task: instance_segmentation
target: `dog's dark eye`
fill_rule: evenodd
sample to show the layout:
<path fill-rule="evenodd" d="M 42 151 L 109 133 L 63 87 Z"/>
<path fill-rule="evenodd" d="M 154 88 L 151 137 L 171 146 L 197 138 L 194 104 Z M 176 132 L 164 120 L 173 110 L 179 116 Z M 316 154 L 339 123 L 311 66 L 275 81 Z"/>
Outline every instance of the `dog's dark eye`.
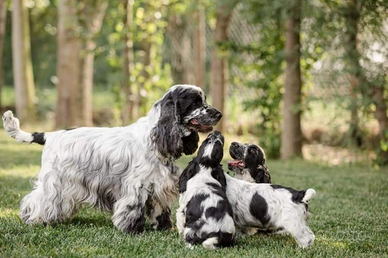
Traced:
<path fill-rule="evenodd" d="M 201 96 L 197 95 L 194 100 L 193 103 L 197 104 L 201 104 L 202 103 L 202 99 Z"/>
<path fill-rule="evenodd" d="M 249 148 L 248 152 L 249 150 L 249 152 L 254 154 L 258 154 L 258 150 L 257 149 L 252 147 L 253 148 Z"/>

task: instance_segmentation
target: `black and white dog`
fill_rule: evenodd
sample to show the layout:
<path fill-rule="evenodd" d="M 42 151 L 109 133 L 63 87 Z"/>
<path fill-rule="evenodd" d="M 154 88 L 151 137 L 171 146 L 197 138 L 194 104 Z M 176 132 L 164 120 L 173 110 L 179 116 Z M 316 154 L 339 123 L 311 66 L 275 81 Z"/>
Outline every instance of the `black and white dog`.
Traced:
<path fill-rule="evenodd" d="M 305 248 L 311 245 L 316 237 L 307 225 L 308 205 L 308 201 L 315 196 L 316 193 L 314 189 L 298 191 L 291 188 L 275 185 L 263 183 L 265 181 L 270 181 L 269 171 L 265 166 L 265 154 L 263 150 L 257 146 L 252 144 L 242 144 L 234 142 L 231 145 L 229 150 L 231 155 L 235 160 L 229 163 L 229 168 L 237 174 L 234 178 L 226 174 L 226 190 L 227 196 L 233 209 L 235 223 L 238 230 L 242 232 L 256 233 L 257 230 L 285 234 L 289 234 L 294 237 L 300 247 Z M 241 176 L 242 170 L 246 175 Z"/>
<path fill-rule="evenodd" d="M 199 149 L 198 156 L 191 161 L 180 177 L 179 182 L 179 193 L 180 191 L 179 207 L 177 211 L 177 222 L 178 232 L 183 235 L 185 240 L 189 245 L 196 244 L 200 244 L 207 249 L 214 249 L 218 246 L 232 246 L 235 242 L 235 227 L 232 208 L 226 196 L 225 190 L 226 182 L 224 172 L 220 163 L 223 157 L 224 137 L 218 132 L 214 132 L 208 136 Z"/>
<path fill-rule="evenodd" d="M 174 164 L 175 159 L 179 158 L 183 153 L 187 155 L 195 152 L 198 146 L 199 137 L 197 132 L 209 132 L 222 116 L 220 112 L 207 104 L 205 95 L 199 87 L 188 85 L 177 85 L 170 88 L 164 96 L 154 104 L 148 115 L 130 126 L 109 128 L 82 128 L 44 133 L 28 133 L 21 130 L 18 119 L 14 117 L 11 111 L 5 112 L 3 116 L 4 128 L 10 136 L 21 142 L 44 144 L 41 168 L 33 191 L 22 200 L 19 216 L 27 224 L 60 222 L 70 218 L 75 214 L 82 204 L 85 204 L 113 212 L 112 220 L 115 226 L 124 232 L 143 232 L 145 221 L 145 206 L 150 207 L 147 212 L 152 226 L 157 229 L 166 229 L 172 227 L 170 212 L 172 203 L 177 194 L 176 185 L 180 171 Z"/>
<path fill-rule="evenodd" d="M 262 148 L 256 145 L 252 144 L 242 144 L 233 141 L 229 149 L 229 153 L 234 160 L 228 162 L 228 168 L 235 173 L 235 178 L 254 183 L 271 183 L 271 177 L 268 169 L 265 164 L 266 158 L 265 153 Z"/>

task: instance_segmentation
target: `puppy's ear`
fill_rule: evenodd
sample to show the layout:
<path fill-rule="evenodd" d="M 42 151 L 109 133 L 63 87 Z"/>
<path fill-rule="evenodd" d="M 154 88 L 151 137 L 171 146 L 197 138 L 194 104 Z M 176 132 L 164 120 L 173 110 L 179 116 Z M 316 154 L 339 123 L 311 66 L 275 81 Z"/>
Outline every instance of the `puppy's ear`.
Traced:
<path fill-rule="evenodd" d="M 187 182 L 194 176 L 198 173 L 199 169 L 199 165 L 196 159 L 196 158 L 192 160 L 184 170 L 179 178 L 179 193 L 182 193 L 186 191 L 187 187 Z"/>
<path fill-rule="evenodd" d="M 271 177 L 268 168 L 264 165 L 258 165 L 255 172 L 253 174 L 251 171 L 251 176 L 252 176 L 256 183 L 271 183 Z"/>
<path fill-rule="evenodd" d="M 224 192 L 225 190 L 226 192 L 226 185 L 227 187 L 226 178 L 224 172 L 221 165 L 219 165 L 219 166 L 212 169 L 212 173 L 211 173 L 213 178 L 220 182 L 221 186 Z"/>
<path fill-rule="evenodd" d="M 199 136 L 197 132 L 190 132 L 192 133 L 188 136 L 182 138 L 183 144 L 183 151 L 185 155 L 190 155 L 194 153 L 197 149 L 198 148 Z"/>
<path fill-rule="evenodd" d="M 161 107 L 161 111 L 160 117 L 156 125 L 151 132 L 151 138 L 160 154 L 165 157 L 169 157 L 170 155 L 176 159 L 180 157 L 183 151 L 183 144 L 182 140 L 183 132 L 183 126 L 181 125 L 180 112 L 178 102 L 173 99 L 172 93 L 168 93 L 160 103 Z"/>

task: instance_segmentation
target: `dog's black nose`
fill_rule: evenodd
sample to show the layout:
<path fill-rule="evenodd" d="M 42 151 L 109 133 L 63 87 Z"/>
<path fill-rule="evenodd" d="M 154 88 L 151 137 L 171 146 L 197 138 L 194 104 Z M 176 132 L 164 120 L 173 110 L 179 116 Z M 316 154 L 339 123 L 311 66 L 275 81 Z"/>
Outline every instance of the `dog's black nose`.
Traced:
<path fill-rule="evenodd" d="M 233 142 L 232 141 L 231 146 L 235 147 L 239 144 L 237 142 Z"/>
<path fill-rule="evenodd" d="M 221 119 L 223 115 L 222 114 L 221 112 L 217 111 L 216 115 L 217 119 Z"/>

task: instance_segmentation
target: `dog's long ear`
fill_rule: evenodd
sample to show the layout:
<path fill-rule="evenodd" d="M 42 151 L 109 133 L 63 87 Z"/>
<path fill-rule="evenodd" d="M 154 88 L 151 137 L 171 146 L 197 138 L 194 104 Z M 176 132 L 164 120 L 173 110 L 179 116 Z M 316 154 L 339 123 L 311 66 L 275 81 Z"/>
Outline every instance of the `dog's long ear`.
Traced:
<path fill-rule="evenodd" d="M 183 144 L 183 151 L 185 155 L 190 155 L 194 153 L 197 149 L 198 148 L 199 136 L 197 132 L 190 132 L 192 133 L 188 136 L 182 138 Z"/>
<path fill-rule="evenodd" d="M 271 183 L 271 177 L 268 168 L 264 165 L 258 165 L 258 166 L 255 170 L 253 174 L 251 171 L 251 176 L 252 176 L 256 183 Z"/>
<path fill-rule="evenodd" d="M 165 157 L 169 157 L 170 155 L 176 159 L 180 157 L 183 151 L 183 140 L 182 142 L 183 130 L 181 124 L 179 105 L 178 102 L 173 99 L 172 93 L 168 93 L 163 99 L 160 104 L 161 106 L 160 117 L 156 125 L 152 130 L 151 134 L 151 138 L 160 154 Z"/>
<path fill-rule="evenodd" d="M 186 191 L 187 187 L 187 183 L 199 170 L 199 164 L 196 159 L 193 159 L 184 170 L 179 178 L 179 193 L 182 193 Z"/>
<path fill-rule="evenodd" d="M 211 174 L 213 178 L 220 182 L 221 186 L 224 192 L 225 190 L 226 192 L 226 187 L 227 183 L 226 182 L 226 178 L 223 170 L 221 165 L 218 166 L 212 169 L 212 173 Z"/>

